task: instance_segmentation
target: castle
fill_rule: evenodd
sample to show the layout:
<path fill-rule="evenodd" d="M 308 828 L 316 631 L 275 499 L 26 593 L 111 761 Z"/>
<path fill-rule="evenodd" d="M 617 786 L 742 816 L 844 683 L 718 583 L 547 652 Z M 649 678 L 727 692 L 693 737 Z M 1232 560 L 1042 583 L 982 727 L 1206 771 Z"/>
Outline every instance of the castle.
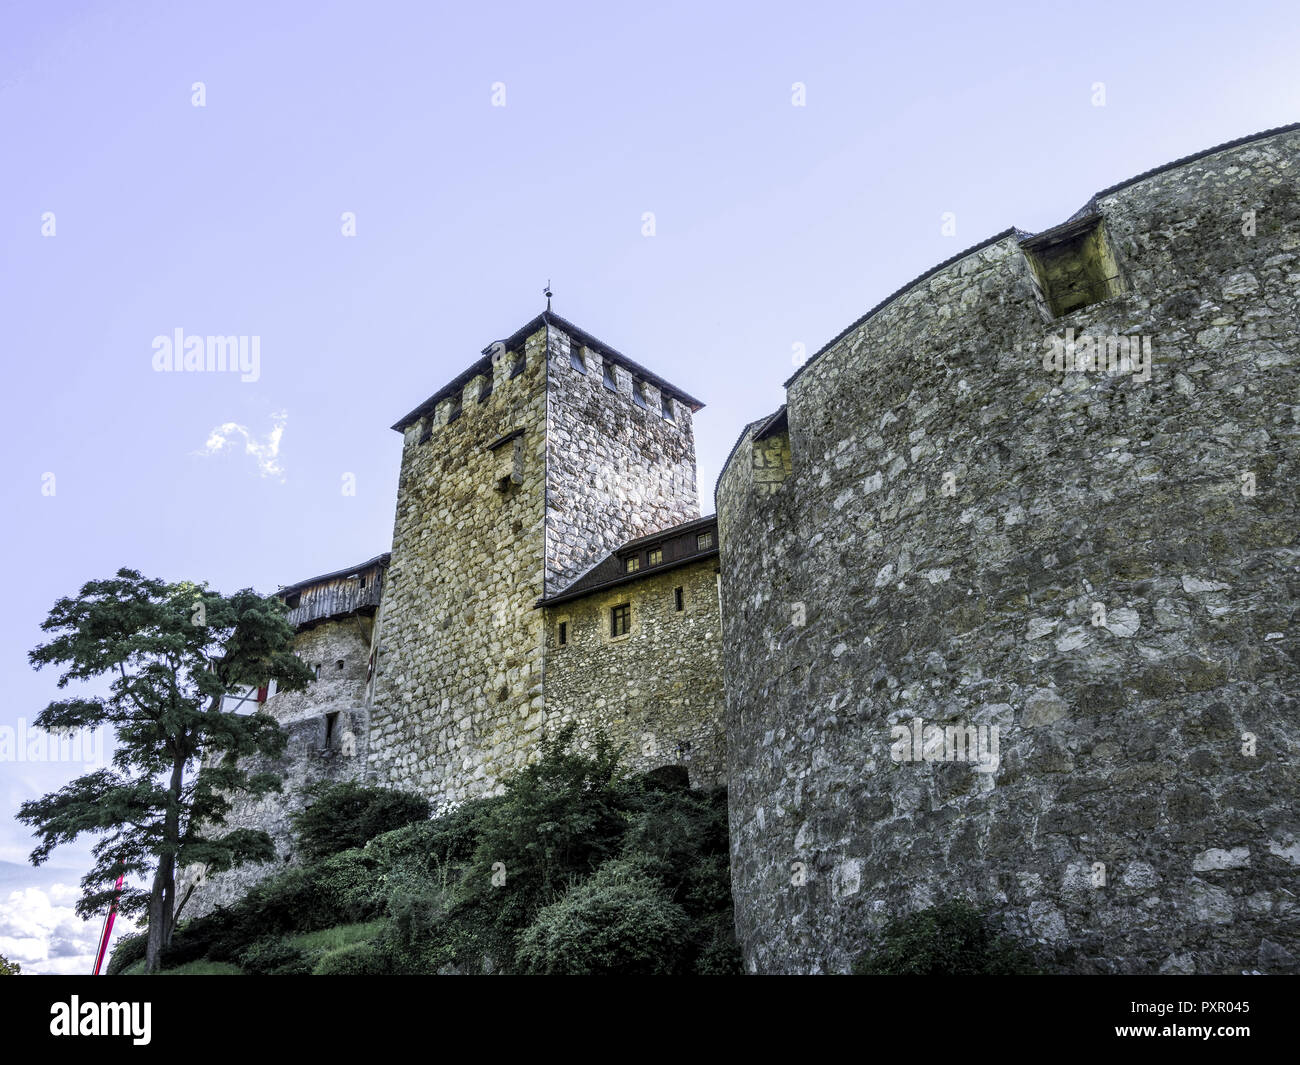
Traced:
<path fill-rule="evenodd" d="M 701 402 L 549 310 L 483 351 L 473 364 L 392 426 L 404 437 L 392 553 L 280 589 L 296 632 L 295 649 L 317 676 L 307 691 L 287 694 L 265 688 L 247 697 L 275 715 L 290 736 L 282 793 L 239 805 L 229 824 L 268 830 L 283 862 L 292 860 L 291 814 L 301 807 L 303 790 L 316 781 L 358 780 L 405 788 L 428 796 L 437 812 L 498 790 L 504 777 L 526 765 L 544 734 L 574 721 L 585 746 L 598 728 L 624 749 L 623 762 L 633 770 L 682 765 L 694 786 L 722 785 L 725 761 L 717 521 L 699 513 L 692 419 Z M 234 900 L 272 868 L 264 865 L 211 876 L 193 897 L 192 913 Z"/>
<path fill-rule="evenodd" d="M 887 918 L 961 894 L 1081 972 L 1296 972 L 1300 965 L 1296 592 L 1300 415 L 1300 200 L 1296 180 L 1300 124 L 1213 148 L 1103 190 L 1066 223 L 1034 236 L 1011 228 L 939 265 L 883 301 L 818 352 L 787 383 L 787 404 L 744 428 L 716 486 L 717 519 L 699 516 L 691 422 L 701 403 L 549 311 L 520 329 L 396 424 L 405 441 L 392 554 L 282 590 L 319 683 L 265 702 L 292 732 L 286 793 L 239 815 L 272 831 L 288 859 L 287 812 L 306 781 L 352 777 L 422 791 L 441 809 L 493 790 L 536 751 L 538 738 L 569 720 L 627 743 L 634 769 L 680 762 L 696 784 L 728 784 L 737 933 L 750 972 L 842 972 Z M 204 905 L 230 897 L 265 869 L 210 878 Z"/>

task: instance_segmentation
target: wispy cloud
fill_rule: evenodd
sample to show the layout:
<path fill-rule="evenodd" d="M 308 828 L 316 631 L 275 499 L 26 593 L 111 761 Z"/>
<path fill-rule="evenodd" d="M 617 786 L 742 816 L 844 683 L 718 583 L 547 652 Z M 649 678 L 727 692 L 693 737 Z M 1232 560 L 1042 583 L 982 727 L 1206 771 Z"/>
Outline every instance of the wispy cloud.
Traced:
<path fill-rule="evenodd" d="M 261 476 L 278 478 L 282 483 L 286 477 L 278 456 L 281 440 L 287 420 L 287 412 L 281 411 L 272 414 L 272 427 L 264 439 L 257 438 L 247 427 L 233 422 L 228 422 L 211 429 L 204 448 L 195 453 L 202 456 L 210 456 L 238 448 L 241 439 L 244 453 L 254 458 Z"/>

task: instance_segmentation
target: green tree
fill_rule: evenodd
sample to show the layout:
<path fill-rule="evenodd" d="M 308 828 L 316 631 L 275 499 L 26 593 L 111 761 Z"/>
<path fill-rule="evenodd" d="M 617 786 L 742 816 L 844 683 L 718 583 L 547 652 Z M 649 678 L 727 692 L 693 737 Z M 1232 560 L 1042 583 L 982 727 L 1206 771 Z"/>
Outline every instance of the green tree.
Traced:
<path fill-rule="evenodd" d="M 109 680 L 108 696 L 54 701 L 35 719 L 38 727 L 56 734 L 111 725 L 118 740 L 111 767 L 86 774 L 58 791 L 22 805 L 17 819 L 34 827 L 40 841 L 30 857 L 35 866 L 45 861 L 54 847 L 87 833 L 98 834 L 92 870 L 83 877 L 77 913 L 87 919 L 107 908 L 119 876 L 153 879 L 150 890 L 126 886 L 117 907 L 124 914 L 148 913 L 147 971 L 157 971 L 163 949 L 170 944 L 175 912 L 176 868 L 199 862 L 215 873 L 249 860 L 273 858 L 273 844 L 265 832 L 239 829 L 221 834 L 235 792 L 261 796 L 281 785 L 276 774 L 241 770 L 239 760 L 247 756 L 277 757 L 287 741 L 276 720 L 262 712 L 239 714 L 222 710 L 223 695 L 274 679 L 282 690 L 301 690 L 312 675 L 292 651 L 293 633 L 280 600 L 245 589 L 227 597 L 194 582 L 166 583 L 123 568 L 111 579 L 87 582 L 75 598 L 60 598 L 41 627 L 54 637 L 29 653 L 33 667 L 62 666 L 60 689 L 74 681 Z"/>
<path fill-rule="evenodd" d="M 0 954 L 0 975 L 19 975 L 21 971 L 19 963 L 10 962 L 5 956 Z"/>

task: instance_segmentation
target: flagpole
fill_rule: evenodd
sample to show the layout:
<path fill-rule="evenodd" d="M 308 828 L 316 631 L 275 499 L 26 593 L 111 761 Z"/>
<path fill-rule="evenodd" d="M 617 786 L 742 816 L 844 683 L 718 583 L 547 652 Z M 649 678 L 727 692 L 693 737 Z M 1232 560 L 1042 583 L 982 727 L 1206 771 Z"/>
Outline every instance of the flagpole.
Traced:
<path fill-rule="evenodd" d="M 92 975 L 99 975 L 111 934 L 115 916 L 117 904 L 124 878 L 124 873 L 117 880 L 110 908 L 106 916 Z"/>

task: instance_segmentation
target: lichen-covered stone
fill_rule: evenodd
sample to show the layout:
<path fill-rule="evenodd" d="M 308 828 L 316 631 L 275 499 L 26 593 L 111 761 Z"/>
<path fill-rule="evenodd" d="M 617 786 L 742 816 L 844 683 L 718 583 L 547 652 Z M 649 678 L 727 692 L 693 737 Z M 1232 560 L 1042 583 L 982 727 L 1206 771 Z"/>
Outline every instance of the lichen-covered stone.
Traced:
<path fill-rule="evenodd" d="M 1107 192 L 1095 203 L 1108 253 L 1092 262 L 1114 271 L 1090 303 L 1053 318 L 1049 289 L 1066 275 L 1030 261 L 1051 240 L 996 239 L 939 268 L 847 331 L 791 379 L 784 418 L 759 421 L 744 432 L 719 482 L 733 884 L 740 942 L 751 972 L 843 972 L 887 918 L 961 894 L 1082 972 L 1294 972 L 1299 933 L 1292 840 L 1299 838 L 1295 605 L 1300 527 L 1297 444 L 1300 415 L 1300 199 L 1296 131 L 1289 130 L 1187 161 Z M 1118 338 L 1149 337 L 1151 372 L 1062 372 L 1043 364 L 1069 328 L 1120 351 Z M 996 760 L 929 760 L 900 738 L 915 720 L 940 728 L 997 727 Z"/>

